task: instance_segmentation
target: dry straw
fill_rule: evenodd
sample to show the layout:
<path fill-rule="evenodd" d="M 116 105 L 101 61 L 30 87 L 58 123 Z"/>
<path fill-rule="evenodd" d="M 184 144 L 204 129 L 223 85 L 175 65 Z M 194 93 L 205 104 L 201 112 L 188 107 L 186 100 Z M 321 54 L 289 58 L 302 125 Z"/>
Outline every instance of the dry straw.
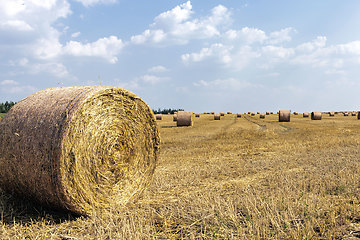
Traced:
<path fill-rule="evenodd" d="M 156 120 L 162 120 L 162 114 L 156 114 Z"/>
<path fill-rule="evenodd" d="M 90 215 L 97 209 L 106 210 L 122 208 L 130 201 L 137 197 L 149 183 L 154 172 L 159 153 L 160 138 L 156 122 L 152 111 L 144 101 L 134 94 L 124 89 L 112 87 L 98 86 L 87 87 L 67 87 L 46 89 L 29 96 L 12 107 L 0 124 L 0 188 L 29 200 L 38 202 L 55 208 L 68 210 L 79 214 Z"/>
<path fill-rule="evenodd" d="M 195 116 L 196 117 L 200 117 L 200 113 L 196 113 Z"/>
<path fill-rule="evenodd" d="M 290 122 L 290 110 L 279 110 L 279 122 Z"/>
<path fill-rule="evenodd" d="M 193 120 L 192 115 L 193 115 L 191 111 L 179 111 L 177 114 L 177 125 L 178 127 L 183 126 L 192 126 L 193 124 Z"/>
<path fill-rule="evenodd" d="M 242 117 L 241 113 L 237 113 L 237 118 L 241 118 Z"/>
<path fill-rule="evenodd" d="M 311 120 L 321 120 L 322 118 L 322 113 L 320 112 L 312 112 L 311 115 Z"/>
<path fill-rule="evenodd" d="M 221 115 L 219 113 L 215 113 L 217 114 L 214 114 L 214 120 L 220 120 Z"/>
<path fill-rule="evenodd" d="M 261 113 L 260 116 L 261 119 L 264 119 L 265 117 L 265 113 Z"/>
<path fill-rule="evenodd" d="M 303 115 L 304 119 L 305 118 L 309 117 L 309 112 L 304 112 Z"/>

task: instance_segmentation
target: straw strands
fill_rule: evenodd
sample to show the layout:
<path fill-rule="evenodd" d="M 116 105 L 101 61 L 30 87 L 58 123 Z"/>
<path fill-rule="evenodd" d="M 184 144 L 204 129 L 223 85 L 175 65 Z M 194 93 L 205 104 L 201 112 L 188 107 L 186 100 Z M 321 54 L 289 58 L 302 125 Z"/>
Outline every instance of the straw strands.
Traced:
<path fill-rule="evenodd" d="M 179 111 L 177 114 L 177 126 L 192 126 L 193 124 L 193 120 L 192 115 L 193 115 L 191 111 Z"/>
<path fill-rule="evenodd" d="M 279 122 L 290 122 L 290 110 L 279 110 Z"/>
<path fill-rule="evenodd" d="M 64 209 L 83 215 L 91 215 L 97 209 L 121 209 L 130 201 L 137 197 L 149 183 L 153 175 L 158 158 L 160 141 L 157 125 L 152 111 L 144 101 L 134 94 L 124 89 L 112 87 L 96 86 L 87 87 L 66 87 L 46 89 L 29 96 L 12 107 L 0 124 L 0 187 L 4 190 L 33 201 L 48 205 L 53 208 Z"/>
<path fill-rule="evenodd" d="M 311 115 L 311 120 L 321 120 L 322 118 L 322 113 L 320 112 L 312 112 Z"/>

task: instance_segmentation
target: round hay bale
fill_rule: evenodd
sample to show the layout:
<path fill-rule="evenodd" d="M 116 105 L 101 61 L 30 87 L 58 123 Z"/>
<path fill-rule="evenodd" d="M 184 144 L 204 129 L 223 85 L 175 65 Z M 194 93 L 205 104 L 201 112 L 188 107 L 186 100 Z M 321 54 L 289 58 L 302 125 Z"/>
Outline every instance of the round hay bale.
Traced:
<path fill-rule="evenodd" d="M 298 112 L 295 112 L 292 114 L 297 115 L 298 115 Z"/>
<path fill-rule="evenodd" d="M 211 112 L 212 115 L 216 114 L 214 113 L 216 112 Z"/>
<path fill-rule="evenodd" d="M 266 112 L 266 115 L 270 115 L 270 112 Z"/>
<path fill-rule="evenodd" d="M 144 101 L 134 94 L 124 89 L 112 87 L 98 86 L 86 87 L 63 87 L 46 89 L 33 94 L 14 105 L 0 123 L 0 187 L 6 191 L 27 199 L 58 209 L 64 209 L 81 215 L 91 215 L 96 210 L 102 210 L 121 209 L 130 201 L 136 198 L 150 182 L 158 159 L 160 140 L 158 129 L 152 110 Z"/>
<path fill-rule="evenodd" d="M 356 113 L 354 112 L 352 112 L 352 116 L 356 116 Z"/>
<path fill-rule="evenodd" d="M 231 115 L 233 113 L 231 112 L 227 112 L 228 115 Z"/>
<path fill-rule="evenodd" d="M 241 118 L 242 117 L 241 113 L 237 113 L 237 118 Z"/>
<path fill-rule="evenodd" d="M 246 113 L 249 115 L 252 113 L 250 112 Z"/>
<path fill-rule="evenodd" d="M 345 116 L 349 116 L 348 112 L 344 112 L 343 115 Z"/>
<path fill-rule="evenodd" d="M 336 116 L 335 115 L 335 113 L 333 112 L 329 112 L 329 116 L 332 117 Z"/>
<path fill-rule="evenodd" d="M 177 121 L 177 113 L 174 113 L 173 117 L 173 121 Z"/>
<path fill-rule="evenodd" d="M 220 120 L 221 116 L 220 113 L 216 113 L 215 115 L 214 113 L 214 120 Z"/>
<path fill-rule="evenodd" d="M 290 110 L 279 110 L 279 122 L 290 122 Z"/>
<path fill-rule="evenodd" d="M 179 111 L 177 114 L 177 125 L 178 127 L 183 126 L 192 126 L 193 124 L 192 112 L 190 111 Z"/>
<path fill-rule="evenodd" d="M 162 114 L 156 114 L 156 120 L 162 120 Z"/>
<path fill-rule="evenodd" d="M 357 119 L 360 119 L 360 112 L 358 112 L 357 117 Z"/>
<path fill-rule="evenodd" d="M 273 115 L 273 112 L 270 112 L 271 115 Z"/>
<path fill-rule="evenodd" d="M 200 117 L 200 113 L 196 113 L 195 116 L 196 117 Z"/>
<path fill-rule="evenodd" d="M 253 112 L 252 111 L 250 115 L 252 116 L 255 116 L 255 113 Z"/>
<path fill-rule="evenodd" d="M 305 118 L 309 117 L 309 112 L 304 112 L 303 115 L 304 119 Z"/>
<path fill-rule="evenodd" d="M 265 113 L 261 113 L 260 115 L 260 119 L 265 119 Z"/>
<path fill-rule="evenodd" d="M 223 116 L 226 114 L 224 112 L 220 112 L 220 115 Z"/>
<path fill-rule="evenodd" d="M 255 113 L 258 114 L 260 114 L 260 112 Z"/>
<path fill-rule="evenodd" d="M 322 118 L 322 113 L 320 112 L 312 112 L 311 115 L 311 120 L 321 120 Z"/>

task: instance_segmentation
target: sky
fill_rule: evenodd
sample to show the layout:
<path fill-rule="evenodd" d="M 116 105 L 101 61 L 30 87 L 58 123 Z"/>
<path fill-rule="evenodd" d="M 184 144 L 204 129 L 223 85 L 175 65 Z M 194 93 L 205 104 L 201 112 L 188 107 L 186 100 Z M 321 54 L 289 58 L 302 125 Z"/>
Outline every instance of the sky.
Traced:
<path fill-rule="evenodd" d="M 300 1 L 278 0 L 198 0 L 186 1 L 170 0 L 139 1 L 121 0 L 0 0 L 0 102 L 18 101 L 35 92 L 49 87 L 96 85 L 113 86 L 125 88 L 137 94 L 152 108 L 180 108 L 196 112 L 226 111 L 237 112 L 261 112 L 288 109 L 298 112 L 360 110 L 360 1 L 354 0 L 306 0 Z"/>

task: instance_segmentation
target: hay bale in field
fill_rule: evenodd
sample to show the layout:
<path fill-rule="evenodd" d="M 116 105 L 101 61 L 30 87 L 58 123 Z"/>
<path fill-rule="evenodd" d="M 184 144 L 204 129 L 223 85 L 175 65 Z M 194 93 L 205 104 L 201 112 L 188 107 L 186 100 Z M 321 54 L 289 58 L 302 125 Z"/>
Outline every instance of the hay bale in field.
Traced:
<path fill-rule="evenodd" d="M 270 112 L 271 115 L 273 115 L 273 112 Z"/>
<path fill-rule="evenodd" d="M 190 111 L 179 111 L 177 114 L 177 125 L 178 127 L 183 126 L 192 126 L 193 124 L 192 112 Z"/>
<path fill-rule="evenodd" d="M 249 115 L 252 113 L 250 112 L 246 113 Z"/>
<path fill-rule="evenodd" d="M 354 112 L 352 112 L 352 116 L 356 116 L 356 113 Z"/>
<path fill-rule="evenodd" d="M 237 118 L 241 118 L 242 117 L 241 113 L 237 113 Z"/>
<path fill-rule="evenodd" d="M 357 119 L 360 119 L 360 112 L 358 112 L 357 117 Z"/>
<path fill-rule="evenodd" d="M 321 120 L 322 118 L 322 113 L 320 112 L 312 112 L 311 115 L 311 120 Z"/>
<path fill-rule="evenodd" d="M 270 115 L 270 112 L 266 112 L 266 115 Z"/>
<path fill-rule="evenodd" d="M 297 115 L 298 115 L 298 112 L 295 112 L 292 114 Z"/>
<path fill-rule="evenodd" d="M 162 120 L 162 114 L 156 114 L 156 120 Z"/>
<path fill-rule="evenodd" d="M 98 86 L 66 87 L 45 89 L 34 94 L 17 103 L 0 123 L 0 187 L 4 190 L 33 201 L 47 205 L 54 208 L 68 210 L 78 214 L 91 215 L 97 209 L 121 209 L 130 201 L 137 197 L 149 183 L 154 172 L 159 153 L 160 138 L 153 112 L 145 102 L 133 93 L 121 88 Z"/>
<path fill-rule="evenodd" d="M 332 117 L 336 116 L 335 115 L 335 113 L 333 112 L 329 112 L 329 116 Z"/>
<path fill-rule="evenodd" d="M 214 113 L 216 112 L 211 112 L 212 115 L 216 114 Z"/>
<path fill-rule="evenodd" d="M 309 117 L 309 112 L 304 112 L 303 115 L 304 119 L 305 118 Z"/>
<path fill-rule="evenodd" d="M 173 117 L 173 121 L 177 121 L 177 113 L 174 113 Z"/>
<path fill-rule="evenodd" d="M 278 115 L 279 113 L 279 122 L 290 122 L 290 110 L 279 110 Z"/>
<path fill-rule="evenodd" d="M 260 114 L 260 112 L 255 113 L 258 114 Z"/>
<path fill-rule="evenodd" d="M 343 115 L 345 116 L 349 116 L 348 112 L 344 112 Z"/>
<path fill-rule="evenodd" d="M 228 115 L 231 115 L 233 113 L 231 112 L 227 112 Z"/>
<path fill-rule="evenodd" d="M 260 115 L 260 119 L 264 119 L 265 117 L 265 113 L 261 113 Z"/>
<path fill-rule="evenodd" d="M 220 113 L 216 113 L 215 115 L 214 113 L 214 120 L 220 120 L 221 116 Z"/>
<path fill-rule="evenodd" d="M 250 115 L 252 116 L 255 116 L 255 113 L 253 112 L 252 111 Z"/>
<path fill-rule="evenodd" d="M 195 116 L 196 117 L 200 117 L 200 113 L 196 113 Z"/>
<path fill-rule="evenodd" d="M 223 116 L 226 114 L 224 112 L 220 112 L 220 115 Z"/>

